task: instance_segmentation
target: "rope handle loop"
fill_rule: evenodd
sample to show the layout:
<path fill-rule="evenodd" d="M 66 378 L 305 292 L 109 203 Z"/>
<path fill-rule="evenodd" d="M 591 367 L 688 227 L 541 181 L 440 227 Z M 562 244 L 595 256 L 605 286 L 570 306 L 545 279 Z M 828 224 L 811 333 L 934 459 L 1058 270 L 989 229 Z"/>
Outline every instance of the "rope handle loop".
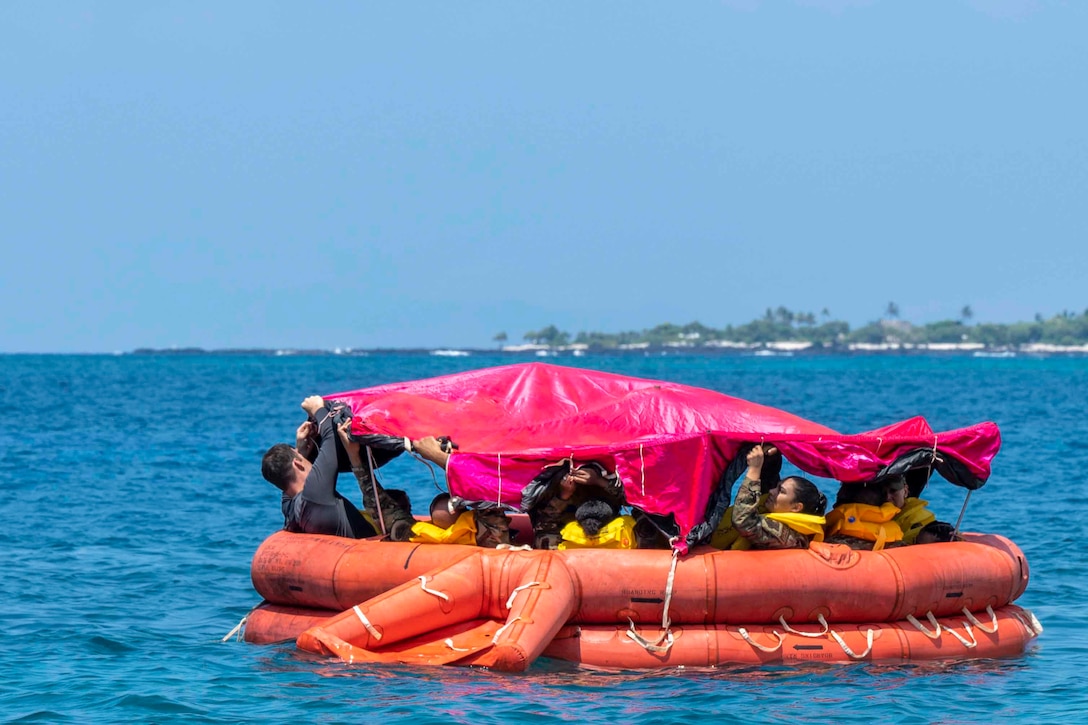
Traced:
<path fill-rule="evenodd" d="M 630 628 L 625 631 L 625 635 L 651 653 L 663 654 L 668 652 L 675 642 L 675 638 L 671 630 L 666 629 L 660 637 L 656 641 L 651 642 L 637 632 L 633 619 L 628 618 Z"/>
<path fill-rule="evenodd" d="M 368 632 L 375 641 L 380 641 L 382 638 L 382 633 L 372 624 L 359 607 L 357 604 L 352 609 Z"/>
<path fill-rule="evenodd" d="M 226 642 L 233 636 L 237 634 L 239 642 L 242 639 L 244 626 L 248 619 L 249 614 L 244 615 L 236 626 L 221 639 L 221 642 Z"/>
<path fill-rule="evenodd" d="M 906 619 L 920 631 L 931 639 L 939 639 L 942 629 L 941 625 L 930 610 L 926 615 L 935 629 L 931 632 L 916 618 L 910 614 L 906 615 Z"/>
<path fill-rule="evenodd" d="M 819 613 L 818 618 L 819 623 L 823 626 L 823 631 L 814 633 L 810 633 L 797 630 L 791 627 L 786 621 L 784 616 L 780 616 L 779 620 L 786 632 L 804 637 L 812 638 L 823 637 L 828 633 L 830 628 L 828 623 L 823 615 Z"/>
<path fill-rule="evenodd" d="M 441 591 L 428 588 L 427 585 L 428 577 L 424 575 L 416 577 L 419 579 L 422 591 L 435 596 L 447 602 L 451 599 L 449 595 Z"/>
<path fill-rule="evenodd" d="M 451 650 L 457 652 L 470 652 L 472 648 L 459 648 L 454 645 L 452 638 L 448 638 L 444 640 L 444 644 Z"/>
<path fill-rule="evenodd" d="M 968 649 L 971 649 L 976 647 L 978 643 L 973 631 L 970 623 L 964 622 L 965 631 L 970 640 L 966 639 L 951 628 L 945 627 L 944 631 L 950 634 Z"/>
<path fill-rule="evenodd" d="M 839 645 L 847 656 L 856 660 L 861 660 L 868 656 L 872 649 L 874 638 L 874 630 L 870 628 L 867 632 L 866 638 L 867 644 L 866 650 L 859 654 L 855 653 L 846 643 L 844 639 L 835 631 L 829 630 L 830 635 Z"/>
<path fill-rule="evenodd" d="M 548 587 L 545 583 L 537 581 L 533 581 L 517 587 L 512 591 L 506 603 L 506 608 L 511 610 L 517 594 L 522 591 L 535 587 Z"/>
<path fill-rule="evenodd" d="M 991 605 L 987 605 L 986 610 L 991 617 L 991 629 L 984 625 L 964 606 L 963 611 L 968 620 L 968 622 L 976 627 L 981 631 L 988 634 L 994 634 L 998 632 L 999 623 L 995 613 Z"/>
<path fill-rule="evenodd" d="M 774 647 L 769 647 L 762 645 L 755 641 L 744 627 L 738 627 L 737 631 L 740 636 L 753 647 L 763 652 L 772 653 L 781 649 L 784 643 L 784 639 L 776 630 L 772 630 L 771 634 L 777 639 L 777 643 Z"/>
<path fill-rule="evenodd" d="M 502 634 L 515 623 L 521 621 L 526 621 L 519 615 L 510 620 L 497 630 L 493 636 L 491 644 L 495 645 Z"/>

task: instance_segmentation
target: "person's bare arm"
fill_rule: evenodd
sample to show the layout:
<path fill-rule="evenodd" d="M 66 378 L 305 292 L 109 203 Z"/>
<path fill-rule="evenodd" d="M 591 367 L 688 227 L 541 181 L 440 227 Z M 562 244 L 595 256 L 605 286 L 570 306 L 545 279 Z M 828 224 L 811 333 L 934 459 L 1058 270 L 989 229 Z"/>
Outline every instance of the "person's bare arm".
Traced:
<path fill-rule="evenodd" d="M 430 461 L 440 466 L 441 468 L 446 469 L 450 456 L 450 452 L 455 446 L 448 440 L 444 443 L 434 436 L 428 436 L 411 442 L 412 446 L 412 450 L 426 460 Z"/>

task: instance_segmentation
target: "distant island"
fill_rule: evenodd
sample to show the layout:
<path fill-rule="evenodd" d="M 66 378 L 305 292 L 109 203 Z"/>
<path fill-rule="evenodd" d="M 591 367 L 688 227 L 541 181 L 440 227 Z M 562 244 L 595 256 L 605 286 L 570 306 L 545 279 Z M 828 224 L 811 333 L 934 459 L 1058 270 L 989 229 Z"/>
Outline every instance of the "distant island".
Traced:
<path fill-rule="evenodd" d="M 882 318 L 853 330 L 847 322 L 833 319 L 827 309 L 823 310 L 819 318 L 811 312 L 798 313 L 783 307 L 766 310 L 764 316 L 745 324 L 716 329 L 694 321 L 685 325 L 662 324 L 650 329 L 618 333 L 580 332 L 573 336 L 553 325 L 524 334 L 525 344 L 509 344 L 505 331 L 493 338 L 506 351 L 541 349 L 600 351 L 660 348 L 690 348 L 781 351 L 825 350 L 838 351 L 896 351 L 901 350 L 1018 352 L 1088 352 L 1088 310 L 1080 314 L 1065 311 L 1046 320 L 1038 314 L 1033 321 L 1007 324 L 987 323 L 972 324 L 973 312 L 969 305 L 962 308 L 960 318 L 917 325 L 899 318 L 898 305 L 890 302 Z"/>
<path fill-rule="evenodd" d="M 320 355 L 358 355 L 412 353 L 451 356 L 461 356 L 476 352 L 546 355 L 659 351 L 785 355 L 798 353 L 891 352 L 965 352 L 985 356 L 1011 356 L 1017 353 L 1036 354 L 1062 353 L 1088 354 L 1088 310 L 1080 314 L 1064 311 L 1047 319 L 1038 314 L 1033 321 L 1007 324 L 987 323 L 972 324 L 973 313 L 969 305 L 962 309 L 960 318 L 917 325 L 899 318 L 897 305 L 890 302 L 882 318 L 853 330 L 846 321 L 832 319 L 826 308 L 820 315 L 793 312 L 784 307 L 767 310 L 764 316 L 745 324 L 717 329 L 696 322 L 680 325 L 665 323 L 646 330 L 615 333 L 581 331 L 573 335 L 552 325 L 524 333 L 522 343 L 511 343 L 505 331 L 493 336 L 493 349 L 460 349 L 402 348 L 268 349 L 138 348 L 132 354 Z"/>

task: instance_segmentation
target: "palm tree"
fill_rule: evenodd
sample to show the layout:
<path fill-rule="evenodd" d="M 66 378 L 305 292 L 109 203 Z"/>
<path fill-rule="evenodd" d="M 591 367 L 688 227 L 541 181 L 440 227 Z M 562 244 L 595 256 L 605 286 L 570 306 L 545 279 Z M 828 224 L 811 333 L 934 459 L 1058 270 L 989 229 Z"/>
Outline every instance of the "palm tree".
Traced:
<path fill-rule="evenodd" d="M 894 302 L 889 302 L 886 308 L 886 314 L 888 317 L 898 319 L 900 313 L 899 306 Z"/>
<path fill-rule="evenodd" d="M 960 316 L 962 320 L 965 324 L 973 318 L 973 311 L 970 305 L 965 305 L 960 312 Z"/>
<path fill-rule="evenodd" d="M 507 333 L 504 331 L 498 333 L 493 337 L 493 341 L 497 343 L 501 347 L 508 339 Z"/>

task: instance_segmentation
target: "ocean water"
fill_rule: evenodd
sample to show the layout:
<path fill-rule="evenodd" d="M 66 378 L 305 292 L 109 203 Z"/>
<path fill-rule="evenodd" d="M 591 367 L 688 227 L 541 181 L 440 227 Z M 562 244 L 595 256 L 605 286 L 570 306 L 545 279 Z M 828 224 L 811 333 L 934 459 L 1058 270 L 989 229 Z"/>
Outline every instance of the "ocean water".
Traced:
<path fill-rule="evenodd" d="M 304 396 L 519 361 L 511 356 L 441 357 L 391 354 L 366 357 L 146 356 L 0 356 L 0 487 L 1 632 L 0 720 L 7 722 L 327 722 L 498 723 L 572 720 L 645 723 L 706 721 L 900 723 L 1079 722 L 1088 712 L 1081 657 L 1087 655 L 1088 429 L 1088 359 L 901 357 L 590 356 L 552 361 L 702 386 L 794 412 L 847 433 L 861 431 L 921 413 L 939 430 L 993 419 L 1002 429 L 1003 445 L 989 483 L 971 497 L 963 528 L 1004 533 L 1023 547 L 1032 568 L 1031 584 L 1019 603 L 1032 609 L 1047 629 L 1021 658 L 903 666 L 859 664 L 646 672 L 601 672 L 543 659 L 521 676 L 469 669 L 347 666 L 300 654 L 291 645 L 263 646 L 220 640 L 259 600 L 249 580 L 249 562 L 259 542 L 282 525 L 278 492 L 259 477 L 260 456 L 271 443 L 292 439 Z M 435 490 L 429 472 L 418 464 L 397 461 L 385 469 L 387 484 L 406 487 L 420 510 Z M 926 495 L 941 518 L 955 520 L 964 492 L 935 478 Z"/>

